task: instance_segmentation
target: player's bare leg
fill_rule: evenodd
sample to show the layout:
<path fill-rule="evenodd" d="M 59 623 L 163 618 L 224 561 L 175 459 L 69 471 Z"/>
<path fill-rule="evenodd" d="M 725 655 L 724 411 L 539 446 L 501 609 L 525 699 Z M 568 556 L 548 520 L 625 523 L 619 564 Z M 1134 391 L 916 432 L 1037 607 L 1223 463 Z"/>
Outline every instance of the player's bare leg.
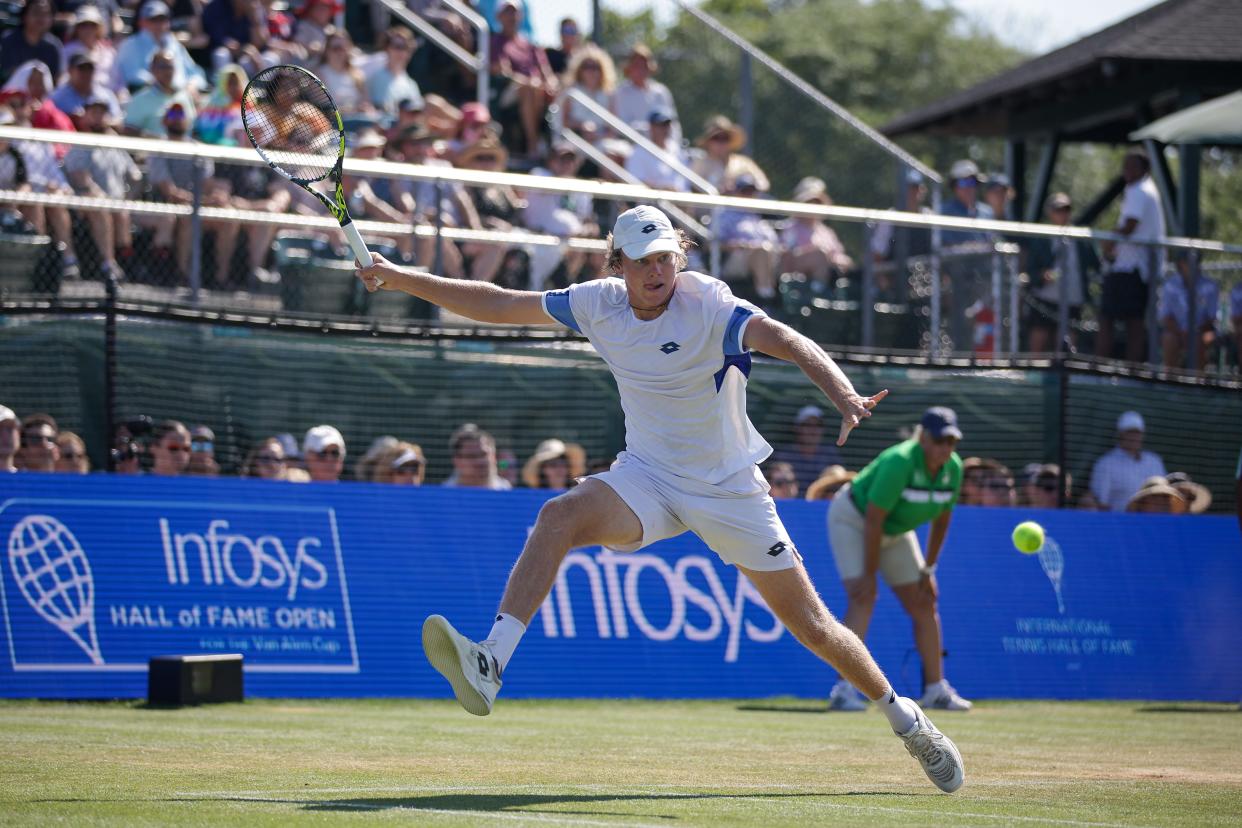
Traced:
<path fill-rule="evenodd" d="M 492 631 L 486 640 L 477 644 L 456 631 L 446 619 L 435 614 L 424 621 L 422 636 L 424 651 L 432 666 L 448 680 L 458 701 L 470 714 L 487 715 L 501 686 L 500 676 L 529 622 L 550 591 L 565 556 L 571 548 L 599 544 L 623 546 L 641 541 L 643 527 L 634 513 L 608 484 L 587 478 L 581 485 L 545 503 L 523 550 L 511 572 Z"/>
<path fill-rule="evenodd" d="M 936 728 L 911 699 L 898 697 L 863 643 L 852 631 L 833 617 L 812 585 L 802 565 L 798 564 L 791 568 L 773 572 L 760 572 L 738 567 L 752 582 L 772 611 L 801 643 L 836 669 L 838 673 L 875 702 L 888 719 L 893 729 L 902 739 L 908 751 L 919 761 L 930 780 L 942 790 L 952 792 L 964 783 L 964 768 L 956 746 Z"/>
<path fill-rule="evenodd" d="M 939 682 L 943 678 L 942 637 L 941 624 L 935 599 L 916 583 L 893 587 L 893 592 L 912 619 L 914 639 L 922 661 L 924 681 L 929 685 Z"/>

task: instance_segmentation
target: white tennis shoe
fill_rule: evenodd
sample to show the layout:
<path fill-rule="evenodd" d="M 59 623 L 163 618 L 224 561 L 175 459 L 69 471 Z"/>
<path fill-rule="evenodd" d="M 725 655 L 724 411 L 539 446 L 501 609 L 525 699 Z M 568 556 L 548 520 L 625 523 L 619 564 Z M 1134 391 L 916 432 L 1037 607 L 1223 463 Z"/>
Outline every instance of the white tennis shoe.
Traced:
<path fill-rule="evenodd" d="M 828 709 L 835 711 L 848 711 L 852 712 L 865 711 L 868 707 L 868 700 L 851 684 L 842 678 L 833 687 L 828 700 Z"/>
<path fill-rule="evenodd" d="M 502 683 L 500 677 L 501 670 L 496 659 L 487 648 L 470 640 L 458 633 L 446 619 L 439 615 L 431 615 L 424 621 L 422 632 L 422 639 L 425 655 L 433 667 L 448 680 L 458 701 L 468 713 L 478 716 L 489 715 Z"/>
<path fill-rule="evenodd" d="M 940 709 L 954 711 L 968 711 L 973 707 L 973 703 L 960 696 L 954 688 L 945 680 L 926 686 L 924 695 L 918 704 L 924 709 Z"/>
<path fill-rule="evenodd" d="M 907 732 L 898 734 L 903 741 L 908 752 L 919 761 L 929 779 L 944 792 L 952 793 L 961 787 L 965 780 L 963 760 L 954 743 L 936 728 L 921 710 L 914 706 L 916 722 Z"/>

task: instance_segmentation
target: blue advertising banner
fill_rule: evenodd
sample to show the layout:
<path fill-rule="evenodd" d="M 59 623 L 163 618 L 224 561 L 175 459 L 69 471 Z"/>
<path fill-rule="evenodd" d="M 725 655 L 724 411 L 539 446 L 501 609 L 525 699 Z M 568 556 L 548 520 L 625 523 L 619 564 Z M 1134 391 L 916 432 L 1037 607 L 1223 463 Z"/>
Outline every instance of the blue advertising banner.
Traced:
<path fill-rule="evenodd" d="M 547 495 L 531 491 L 497 492 L 355 484 L 301 485 L 249 480 L 10 475 L 0 479 L 0 540 L 5 546 L 0 595 L 4 641 L 0 664 L 0 696 L 135 697 L 145 695 L 147 659 L 160 654 L 243 653 L 249 694 L 273 696 L 450 696 L 447 686 L 422 658 L 419 631 L 424 616 L 441 612 L 472 637 L 486 634 L 510 567 Z M 938 573 L 949 679 L 968 697 L 1213 699 L 1236 701 L 1242 691 L 1242 652 L 1235 645 L 1242 594 L 1242 544 L 1233 518 L 958 508 Z M 505 697 L 686 697 L 825 696 L 836 675 L 793 640 L 746 580 L 689 533 L 629 555 L 592 547 L 571 551 L 505 676 Z M 785 500 L 779 508 L 820 592 L 836 613 L 846 607 L 825 531 L 825 504 Z M 866 642 L 901 693 L 918 694 L 921 675 L 907 617 L 884 589 Z M 1012 526 L 1025 518 L 1041 521 L 1050 539 L 1039 555 L 1019 555 L 1008 542 Z"/>

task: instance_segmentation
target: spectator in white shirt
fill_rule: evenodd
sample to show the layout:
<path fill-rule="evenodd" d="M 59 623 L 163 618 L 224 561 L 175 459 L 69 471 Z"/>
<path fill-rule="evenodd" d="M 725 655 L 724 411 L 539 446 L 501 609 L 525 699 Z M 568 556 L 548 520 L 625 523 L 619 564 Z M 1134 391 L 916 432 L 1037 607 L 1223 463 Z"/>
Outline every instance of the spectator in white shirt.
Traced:
<path fill-rule="evenodd" d="M 689 185 L 685 176 L 671 165 L 640 145 L 635 147 L 625 164 L 626 169 L 648 187 L 665 190 L 688 191 Z M 669 110 L 658 109 L 651 112 L 648 117 L 650 141 L 686 168 L 690 167 L 689 160 L 679 143 L 672 137 L 673 115 Z"/>
<path fill-rule="evenodd" d="M 1118 445 L 1099 458 L 1093 466 L 1088 495 L 1084 502 L 1101 510 L 1119 512 L 1125 511 L 1129 501 L 1143 486 L 1148 478 L 1156 476 L 1163 477 L 1166 473 L 1163 461 L 1156 453 L 1143 450 L 1145 424 L 1142 416 L 1136 411 L 1125 411 L 1117 420 Z"/>
<path fill-rule="evenodd" d="M 680 142 L 681 132 L 677 111 L 672 94 L 667 87 L 652 77 L 658 70 L 658 65 L 652 52 L 646 45 L 639 43 L 631 48 L 623 70 L 626 79 L 619 83 L 613 96 L 612 111 L 622 120 L 637 130 L 645 132 L 648 126 L 648 117 L 653 110 L 664 109 L 671 113 L 673 118 L 673 137 Z"/>
<path fill-rule="evenodd" d="M 1105 242 L 1102 246 L 1105 257 L 1112 261 L 1104 280 L 1096 348 L 1097 356 L 1112 357 L 1115 321 L 1124 321 L 1126 334 L 1126 359 L 1133 362 L 1141 361 L 1146 351 L 1146 332 L 1145 319 L 1150 285 L 1153 275 L 1161 270 L 1162 254 L 1143 244 Z M 1123 161 L 1122 176 L 1126 183 L 1118 224 L 1115 232 L 1135 240 L 1153 240 L 1165 237 L 1165 224 L 1158 191 L 1149 175 L 1150 161 L 1141 151 L 1130 151 Z"/>
<path fill-rule="evenodd" d="M 576 90 L 588 97 L 603 109 L 608 110 L 616 84 L 616 70 L 611 58 L 601 49 L 593 44 L 587 44 L 576 51 L 566 72 L 566 83 L 570 84 L 567 91 Z M 609 136 L 611 132 L 595 112 L 576 100 L 566 97 L 563 102 L 564 114 L 564 126 L 590 141 L 595 142 Z"/>
<path fill-rule="evenodd" d="M 523 194 L 526 200 L 526 206 L 523 212 L 523 222 L 528 229 L 561 237 L 598 238 L 601 230 L 595 221 L 593 200 L 588 193 L 562 193 L 530 191 Z M 547 247 L 536 247 L 531 262 L 531 289 L 540 290 L 546 279 L 556 271 L 563 258 L 567 283 L 575 283 L 587 256 L 586 251 L 566 249 Z M 531 174 L 535 176 L 566 178 L 576 178 L 582 160 L 572 145 L 564 141 L 555 141 L 549 151 L 545 166 L 535 168 Z M 595 256 L 594 273 L 603 272 L 603 256 Z"/>

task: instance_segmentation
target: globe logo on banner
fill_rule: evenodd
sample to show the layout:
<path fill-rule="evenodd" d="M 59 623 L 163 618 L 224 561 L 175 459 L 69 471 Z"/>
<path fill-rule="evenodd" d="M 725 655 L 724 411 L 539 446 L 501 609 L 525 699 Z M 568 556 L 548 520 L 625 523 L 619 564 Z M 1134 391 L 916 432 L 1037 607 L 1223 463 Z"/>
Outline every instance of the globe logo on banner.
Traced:
<path fill-rule="evenodd" d="M 62 522 L 46 514 L 26 515 L 11 531 L 8 542 L 8 557 L 12 575 L 26 600 L 39 616 L 60 630 L 82 648 L 93 664 L 104 664 L 98 641 L 95 618 L 95 587 L 89 562 L 76 537 Z"/>

